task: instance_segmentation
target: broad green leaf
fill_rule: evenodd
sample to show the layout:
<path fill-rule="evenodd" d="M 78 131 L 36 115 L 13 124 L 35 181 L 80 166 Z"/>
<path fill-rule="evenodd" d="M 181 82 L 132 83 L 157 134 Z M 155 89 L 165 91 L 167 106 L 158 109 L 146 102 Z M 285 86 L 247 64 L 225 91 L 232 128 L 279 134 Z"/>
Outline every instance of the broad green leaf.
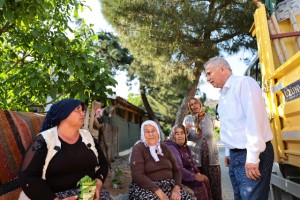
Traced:
<path fill-rule="evenodd" d="M 12 21 L 13 19 L 13 14 L 11 10 L 6 10 L 6 12 L 4 12 L 4 14 L 5 18 L 9 21 Z"/>
<path fill-rule="evenodd" d="M 99 90 L 101 86 L 101 83 L 97 81 L 95 85 L 96 90 Z"/>
<path fill-rule="evenodd" d="M 3 5 L 4 7 L 5 0 L 0 0 L 0 9 L 3 9 Z"/>
<path fill-rule="evenodd" d="M 66 57 L 62 55 L 60 59 L 61 61 L 61 65 L 64 66 L 66 62 L 67 57 L 66 59 Z"/>
<path fill-rule="evenodd" d="M 82 61 L 80 59 L 76 58 L 75 60 L 75 64 L 80 68 L 82 65 Z"/>
<path fill-rule="evenodd" d="M 15 87 L 13 90 L 14 95 L 17 95 L 15 96 L 19 95 L 22 90 L 22 87 Z"/>
<path fill-rule="evenodd" d="M 84 75 L 85 74 L 81 71 L 80 71 L 77 73 L 79 80 L 83 79 Z"/>
<path fill-rule="evenodd" d="M 38 49 L 40 54 L 43 54 L 48 52 L 49 47 L 44 45 L 42 45 L 42 47 L 41 45 L 39 49 Z"/>
<path fill-rule="evenodd" d="M 30 82 L 30 86 L 32 87 L 36 87 L 37 83 L 38 82 L 34 79 L 33 78 Z"/>

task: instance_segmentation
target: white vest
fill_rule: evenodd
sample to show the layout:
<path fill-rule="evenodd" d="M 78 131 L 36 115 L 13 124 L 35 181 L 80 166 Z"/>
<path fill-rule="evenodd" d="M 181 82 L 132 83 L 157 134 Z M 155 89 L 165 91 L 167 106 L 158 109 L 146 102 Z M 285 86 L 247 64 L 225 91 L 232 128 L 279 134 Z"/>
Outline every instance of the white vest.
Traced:
<path fill-rule="evenodd" d="M 61 143 L 59 139 L 57 130 L 57 126 L 39 133 L 39 135 L 41 134 L 45 140 L 47 147 L 48 151 L 43 168 L 42 179 L 46 180 L 46 173 L 49 163 L 54 156 L 54 155 L 59 151 L 54 148 L 56 147 L 57 149 L 61 149 Z M 82 142 L 86 145 L 90 144 L 91 146 L 89 147 L 94 153 L 97 158 L 97 163 L 98 161 L 98 152 L 95 146 L 94 140 L 90 132 L 84 129 L 80 129 L 79 132 L 82 138 Z M 22 190 L 19 197 L 19 200 L 29 200 L 29 199 Z M 94 167 L 96 172 L 99 168 L 99 166 L 97 166 L 98 167 Z"/>

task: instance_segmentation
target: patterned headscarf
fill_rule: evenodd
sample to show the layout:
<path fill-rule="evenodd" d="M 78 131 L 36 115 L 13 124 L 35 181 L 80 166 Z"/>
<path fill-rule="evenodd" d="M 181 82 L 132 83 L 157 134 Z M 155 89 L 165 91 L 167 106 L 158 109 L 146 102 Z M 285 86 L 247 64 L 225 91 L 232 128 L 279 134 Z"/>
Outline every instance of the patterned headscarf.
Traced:
<path fill-rule="evenodd" d="M 175 141 L 174 137 L 176 129 L 177 128 L 179 128 L 183 130 L 185 135 L 185 140 L 184 145 L 186 145 L 187 141 L 187 134 L 185 126 L 181 124 L 177 124 L 173 126 L 172 129 L 170 137 L 170 140 L 177 144 Z"/>
<path fill-rule="evenodd" d="M 198 115 L 201 113 L 193 113 L 191 108 L 190 103 L 191 100 L 195 100 L 200 106 L 201 107 L 200 112 L 203 108 L 202 102 L 199 99 L 195 97 L 192 97 L 188 100 L 188 104 L 189 110 L 194 117 L 195 130 L 197 134 L 198 133 L 202 131 L 202 129 L 200 124 L 201 120 L 201 116 Z"/>
<path fill-rule="evenodd" d="M 146 120 L 148 121 L 143 122 L 141 126 L 141 140 L 147 148 L 148 147 L 149 147 L 150 153 L 154 160 L 157 162 L 159 161 L 158 154 L 162 156 L 163 156 L 162 150 L 160 144 L 160 134 L 159 129 L 157 125 L 154 121 L 150 120 Z M 154 127 L 156 129 L 158 136 L 158 142 L 155 146 L 151 146 L 147 145 L 146 141 L 145 140 L 144 132 L 144 128 L 146 125 L 150 125 Z"/>
<path fill-rule="evenodd" d="M 77 106 L 82 105 L 82 109 L 84 109 L 84 105 L 81 101 L 73 99 L 69 98 L 71 99 L 65 99 L 58 102 L 52 105 L 46 116 L 42 127 L 41 132 L 56 126 L 63 120 L 66 119 Z"/>

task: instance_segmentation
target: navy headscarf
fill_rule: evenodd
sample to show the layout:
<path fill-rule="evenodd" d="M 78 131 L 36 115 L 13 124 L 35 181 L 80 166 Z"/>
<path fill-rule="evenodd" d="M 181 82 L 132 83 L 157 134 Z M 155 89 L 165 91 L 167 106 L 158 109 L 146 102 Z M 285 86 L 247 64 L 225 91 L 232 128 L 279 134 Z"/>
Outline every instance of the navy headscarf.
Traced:
<path fill-rule="evenodd" d="M 42 126 L 41 132 L 56 126 L 63 120 L 66 119 L 77 106 L 82 105 L 82 109 L 84 109 L 84 105 L 81 101 L 69 98 L 70 99 L 65 99 L 58 102 L 52 105 L 45 118 L 44 122 Z"/>

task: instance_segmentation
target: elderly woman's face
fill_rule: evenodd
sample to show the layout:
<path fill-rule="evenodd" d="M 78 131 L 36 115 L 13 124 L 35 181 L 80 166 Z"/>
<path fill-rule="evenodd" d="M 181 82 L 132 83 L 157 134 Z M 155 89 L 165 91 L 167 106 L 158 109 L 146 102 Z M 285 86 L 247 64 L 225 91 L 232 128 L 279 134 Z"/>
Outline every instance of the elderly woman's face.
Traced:
<path fill-rule="evenodd" d="M 183 129 L 178 127 L 176 129 L 175 127 L 175 132 L 173 136 L 174 140 L 175 143 L 179 145 L 184 145 L 184 144 L 186 140 L 186 136 Z"/>
<path fill-rule="evenodd" d="M 189 105 L 191 110 L 193 114 L 199 113 L 201 109 L 202 105 L 197 101 L 193 99 L 192 98 L 189 102 Z"/>
<path fill-rule="evenodd" d="M 151 125 L 145 125 L 144 128 L 144 134 L 145 140 L 147 144 L 147 145 L 152 146 L 153 146 L 157 145 L 159 137 L 158 133 L 155 127 Z"/>

